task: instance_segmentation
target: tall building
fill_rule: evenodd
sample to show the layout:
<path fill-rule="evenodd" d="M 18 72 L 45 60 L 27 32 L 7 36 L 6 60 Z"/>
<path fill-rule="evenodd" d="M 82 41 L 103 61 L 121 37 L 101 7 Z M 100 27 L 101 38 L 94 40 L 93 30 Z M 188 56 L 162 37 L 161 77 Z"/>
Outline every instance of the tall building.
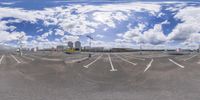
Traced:
<path fill-rule="evenodd" d="M 80 41 L 76 41 L 75 44 L 75 49 L 77 50 L 81 50 L 81 42 Z"/>
<path fill-rule="evenodd" d="M 56 47 L 57 51 L 64 51 L 64 46 L 63 45 L 59 45 Z"/>
<path fill-rule="evenodd" d="M 73 47 L 73 42 L 69 41 L 68 43 L 68 47 L 72 49 Z"/>

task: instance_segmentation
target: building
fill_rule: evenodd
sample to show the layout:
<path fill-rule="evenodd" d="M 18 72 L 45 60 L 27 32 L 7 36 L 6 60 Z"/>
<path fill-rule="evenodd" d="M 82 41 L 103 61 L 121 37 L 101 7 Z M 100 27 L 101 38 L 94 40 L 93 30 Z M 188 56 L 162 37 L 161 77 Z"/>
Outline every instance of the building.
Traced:
<path fill-rule="evenodd" d="M 59 45 L 56 47 L 56 51 L 64 51 L 64 46 L 63 45 Z"/>
<path fill-rule="evenodd" d="M 129 52 L 134 50 L 130 48 L 129 48 L 111 48 L 110 51 L 113 52 Z"/>
<path fill-rule="evenodd" d="M 89 46 L 84 46 L 84 50 L 87 51 L 91 49 L 91 47 Z"/>
<path fill-rule="evenodd" d="M 36 48 L 31 48 L 31 51 L 36 52 L 39 50 Z"/>
<path fill-rule="evenodd" d="M 69 41 L 68 44 L 68 46 L 71 50 L 73 47 L 73 42 Z"/>
<path fill-rule="evenodd" d="M 58 45 L 55 50 L 58 51 L 63 51 L 69 48 L 67 47 L 69 46 L 63 45 Z"/>
<path fill-rule="evenodd" d="M 85 46 L 84 48 L 84 52 L 85 51 L 98 52 L 102 52 L 106 49 L 103 47 L 92 47 L 92 48 L 89 46 Z"/>
<path fill-rule="evenodd" d="M 93 52 L 103 52 L 104 51 L 104 47 L 92 47 L 91 50 Z"/>
<path fill-rule="evenodd" d="M 75 44 L 75 50 L 81 50 L 81 42 L 80 41 L 76 41 Z"/>

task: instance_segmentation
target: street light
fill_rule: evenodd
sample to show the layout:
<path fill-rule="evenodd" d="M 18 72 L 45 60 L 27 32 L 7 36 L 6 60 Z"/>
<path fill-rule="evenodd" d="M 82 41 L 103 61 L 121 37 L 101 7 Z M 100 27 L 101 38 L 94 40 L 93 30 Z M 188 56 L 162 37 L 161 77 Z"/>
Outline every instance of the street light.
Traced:
<path fill-rule="evenodd" d="M 90 39 L 89 45 L 90 47 L 90 51 L 92 48 L 91 44 L 92 45 L 91 43 L 93 39 L 94 40 L 90 35 L 86 35 L 86 37 Z M 89 53 L 89 57 L 91 57 L 91 53 Z"/>
<path fill-rule="evenodd" d="M 145 42 L 140 42 L 140 55 L 142 55 L 142 44 Z"/>
<path fill-rule="evenodd" d="M 20 56 L 24 55 L 23 54 L 22 49 L 23 44 L 22 43 L 24 36 L 24 35 L 16 37 L 18 38 L 18 42 L 20 46 L 19 47 Z"/>

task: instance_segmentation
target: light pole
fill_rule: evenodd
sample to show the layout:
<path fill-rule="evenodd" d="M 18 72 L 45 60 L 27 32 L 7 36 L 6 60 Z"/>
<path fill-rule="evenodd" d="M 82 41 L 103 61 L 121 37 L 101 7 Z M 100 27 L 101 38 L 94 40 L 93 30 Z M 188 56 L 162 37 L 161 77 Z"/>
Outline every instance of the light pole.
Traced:
<path fill-rule="evenodd" d="M 141 42 L 140 45 L 140 55 L 142 55 L 142 46 L 143 42 Z"/>
<path fill-rule="evenodd" d="M 16 37 L 18 38 L 18 42 L 20 46 L 19 47 L 20 56 L 24 55 L 23 54 L 22 49 L 22 41 L 24 37 L 24 35 Z"/>
<path fill-rule="evenodd" d="M 90 51 L 92 48 L 92 43 L 91 43 L 93 39 L 90 35 L 86 35 L 86 37 L 90 39 L 89 41 Z M 89 57 L 91 57 L 91 51 L 89 54 Z"/>

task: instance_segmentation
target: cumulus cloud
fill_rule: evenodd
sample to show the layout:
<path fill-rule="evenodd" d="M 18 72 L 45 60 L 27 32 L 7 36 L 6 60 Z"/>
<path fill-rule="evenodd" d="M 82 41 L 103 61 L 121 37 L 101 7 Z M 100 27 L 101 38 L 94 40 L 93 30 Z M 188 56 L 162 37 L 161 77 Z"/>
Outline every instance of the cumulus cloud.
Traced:
<path fill-rule="evenodd" d="M 166 37 L 163 32 L 162 25 L 163 24 L 156 24 L 154 27 L 154 28 L 144 32 L 143 37 L 145 41 L 145 42 L 156 45 L 159 44 L 164 43 L 166 41 Z"/>
<path fill-rule="evenodd" d="M 70 40 L 71 37 L 73 41 L 78 39 L 67 35 L 65 35 L 65 32 L 75 35 L 83 35 L 88 34 L 95 33 L 97 28 L 101 25 L 107 25 L 105 26 L 106 27 L 108 27 L 101 30 L 107 31 L 109 26 L 110 27 L 115 28 L 117 23 L 115 22 L 128 20 L 130 16 L 131 11 L 136 11 L 138 12 L 147 11 L 150 13 L 155 15 L 160 9 L 160 5 L 158 4 L 146 3 L 119 3 L 117 4 L 105 4 L 101 5 L 79 4 L 71 4 L 67 6 L 63 6 L 50 8 L 46 8 L 43 10 L 26 10 L 21 8 L 17 8 L 1 7 L 0 10 L 0 21 L 4 18 L 15 18 L 12 20 L 7 20 L 7 22 L 1 21 L 1 28 L 0 26 L 1 35 L 6 36 L 5 39 L 1 37 L 0 41 L 11 41 L 13 40 L 15 35 L 21 33 L 19 32 L 15 32 L 11 33 L 7 30 L 15 31 L 16 27 L 14 26 L 7 26 L 7 23 L 10 22 L 20 23 L 23 21 L 25 21 L 33 23 L 37 23 L 38 20 L 42 20 L 44 25 L 47 26 L 54 25 L 59 27 L 59 29 L 54 29 L 55 33 L 50 32 L 46 32 L 41 35 L 42 36 L 37 36 L 36 40 L 31 43 L 35 43 L 35 41 L 46 42 L 50 42 L 47 37 L 53 34 L 63 36 L 67 39 Z M 43 29 L 40 29 L 36 32 L 43 32 Z M 28 38 L 27 34 L 24 35 Z M 99 37 L 103 37 L 101 36 L 99 35 Z M 61 40 L 64 38 L 60 39 Z"/>
<path fill-rule="evenodd" d="M 8 17 L 15 18 L 22 20 L 27 21 L 34 23 L 37 22 L 37 19 L 40 19 L 44 17 L 42 16 L 41 15 L 38 11 L 32 11 L 24 10 L 20 8 L 15 8 L 1 7 L 0 10 L 0 19 Z"/>
<path fill-rule="evenodd" d="M 94 20 L 103 23 L 101 24 L 105 24 L 110 27 L 115 28 L 116 26 L 115 25 L 115 21 L 114 23 L 115 20 L 119 21 L 123 21 L 128 20 L 128 16 L 124 14 L 121 12 L 96 12 L 94 13 L 93 14 Z"/>
<path fill-rule="evenodd" d="M 98 34 L 95 36 L 98 38 L 104 38 L 104 35 Z"/>
<path fill-rule="evenodd" d="M 137 27 L 131 28 L 130 29 L 130 24 L 127 26 L 129 30 L 127 32 L 119 34 L 117 34 L 118 37 L 122 37 L 122 41 L 131 41 L 137 43 L 146 43 L 156 45 L 161 44 L 165 42 L 167 38 L 164 34 L 163 32 L 162 25 L 166 23 L 167 22 L 163 22 L 159 24 L 156 24 L 154 27 L 154 28 L 148 30 L 143 32 L 143 31 L 145 27 L 145 25 L 141 24 L 140 23 Z M 119 39 L 118 40 L 119 42 Z"/>
<path fill-rule="evenodd" d="M 55 29 L 51 29 L 46 32 L 42 33 L 42 32 L 46 30 L 40 29 L 36 31 L 43 34 L 41 36 L 37 36 L 35 40 L 30 41 L 30 43 L 44 43 L 50 45 L 58 44 L 67 41 L 75 41 L 80 39 L 76 36 L 71 36 L 64 33 L 75 35 L 85 35 L 95 33 L 97 32 L 97 29 L 106 32 L 111 30 L 108 29 L 113 28 L 111 29 L 117 28 L 117 24 L 124 21 L 128 21 L 132 17 L 132 12 L 147 12 L 152 15 L 156 16 L 161 17 L 166 14 L 160 12 L 161 7 L 160 3 L 148 3 L 142 2 L 144 3 L 133 2 L 135 3 L 127 3 L 105 4 L 100 5 L 84 4 L 70 4 L 66 6 L 62 6 L 49 8 L 46 8 L 42 10 L 26 10 L 21 8 L 17 8 L 1 7 L 0 10 L 0 42 L 5 41 L 9 41 L 16 40 L 16 37 L 20 34 L 24 34 L 26 38 L 31 38 L 27 33 L 21 32 L 17 32 L 15 26 L 8 26 L 7 23 L 20 23 L 23 21 L 31 22 L 32 23 L 36 23 L 40 20 L 42 20 L 44 26 L 55 26 L 59 28 Z M 151 45 L 160 45 L 168 41 L 182 41 L 189 42 L 187 41 L 199 42 L 200 26 L 200 7 L 186 7 L 186 4 L 182 3 L 176 5 L 172 7 L 167 8 L 166 10 L 170 10 L 174 13 L 178 11 L 173 18 L 179 19 L 183 22 L 178 24 L 172 31 L 168 36 L 164 35 L 162 27 L 163 24 L 171 24 L 167 20 L 158 24 L 154 25 L 153 29 L 144 30 L 144 28 L 148 26 L 144 23 L 139 24 L 133 27 L 132 28 L 130 23 L 127 27 L 128 30 L 126 32 L 117 34 L 118 38 L 114 41 L 109 43 L 113 46 L 114 44 L 118 45 L 123 42 L 127 45 L 134 43 L 143 43 Z M 60 36 L 63 38 L 55 39 L 51 41 L 47 38 L 52 35 Z M 4 21 L 1 19 L 5 18 L 10 18 L 10 17 L 15 19 Z M 101 41 L 94 42 L 99 45 L 100 44 L 107 44 Z M 99 34 L 95 37 L 102 38 L 105 37 Z"/>
<path fill-rule="evenodd" d="M 0 2 L 0 4 L 5 5 L 12 5 L 16 3 L 17 2 Z"/>
<path fill-rule="evenodd" d="M 170 40 L 177 41 L 183 41 L 183 42 L 195 36 L 199 37 L 198 36 L 200 31 L 200 7 L 187 7 L 185 8 L 180 10 L 175 16 L 175 18 L 179 19 L 183 22 L 177 25 L 173 31 L 168 35 L 168 39 Z"/>

